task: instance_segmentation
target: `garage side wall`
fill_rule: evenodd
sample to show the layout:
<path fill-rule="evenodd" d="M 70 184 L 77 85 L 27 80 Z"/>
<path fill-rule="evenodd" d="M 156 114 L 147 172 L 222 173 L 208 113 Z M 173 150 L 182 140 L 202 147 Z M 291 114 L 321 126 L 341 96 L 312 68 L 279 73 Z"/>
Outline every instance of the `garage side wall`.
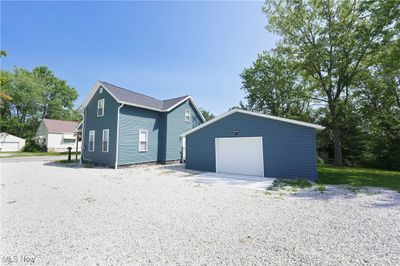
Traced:
<path fill-rule="evenodd" d="M 315 129 L 288 123 L 241 113 L 234 113 L 193 133 L 186 136 L 186 168 L 190 169 L 215 172 L 215 138 L 230 137 L 252 137 L 261 136 L 263 140 L 264 170 L 264 175 L 268 177 L 295 178 L 304 178 L 315 180 L 317 177 Z M 233 132 L 238 129 L 238 136 Z"/>

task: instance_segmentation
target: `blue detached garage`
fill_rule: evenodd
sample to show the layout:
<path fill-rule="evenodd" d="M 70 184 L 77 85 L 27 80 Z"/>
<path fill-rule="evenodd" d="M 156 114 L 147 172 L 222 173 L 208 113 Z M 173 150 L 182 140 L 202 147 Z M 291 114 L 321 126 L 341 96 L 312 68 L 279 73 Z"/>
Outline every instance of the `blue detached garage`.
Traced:
<path fill-rule="evenodd" d="M 235 109 L 221 115 L 181 135 L 186 151 L 186 168 L 196 170 L 247 175 L 284 178 L 301 178 L 313 180 L 317 179 L 316 133 L 325 128 L 319 125 L 252 112 Z"/>

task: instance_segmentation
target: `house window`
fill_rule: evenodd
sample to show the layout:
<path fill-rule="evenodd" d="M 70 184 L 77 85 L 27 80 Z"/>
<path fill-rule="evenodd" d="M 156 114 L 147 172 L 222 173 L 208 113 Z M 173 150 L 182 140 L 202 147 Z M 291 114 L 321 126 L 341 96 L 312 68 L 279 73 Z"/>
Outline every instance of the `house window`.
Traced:
<path fill-rule="evenodd" d="M 97 115 L 97 117 L 100 117 L 104 115 L 104 99 L 100 99 L 99 101 L 98 99 Z"/>
<path fill-rule="evenodd" d="M 90 130 L 89 132 L 89 136 L 88 151 L 94 151 L 95 147 L 95 132 L 94 130 Z"/>
<path fill-rule="evenodd" d="M 100 87 L 99 90 L 99 94 L 103 93 L 103 87 Z"/>
<path fill-rule="evenodd" d="M 148 131 L 146 130 L 139 130 L 139 152 L 146 152 L 148 149 Z"/>
<path fill-rule="evenodd" d="M 191 115 L 190 110 L 185 110 L 185 122 L 190 122 L 190 117 Z"/>
<path fill-rule="evenodd" d="M 64 137 L 63 142 L 67 144 L 68 142 L 68 144 L 75 143 L 75 138 L 65 138 Z"/>
<path fill-rule="evenodd" d="M 105 129 L 103 130 L 102 145 L 102 152 L 108 152 L 109 150 L 109 129 Z"/>

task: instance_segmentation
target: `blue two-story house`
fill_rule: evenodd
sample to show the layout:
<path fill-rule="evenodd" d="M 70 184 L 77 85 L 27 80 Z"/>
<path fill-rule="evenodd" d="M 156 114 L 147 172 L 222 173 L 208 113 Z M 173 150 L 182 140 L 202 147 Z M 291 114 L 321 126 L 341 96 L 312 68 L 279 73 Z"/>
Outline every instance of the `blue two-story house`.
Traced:
<path fill-rule="evenodd" d="M 91 162 L 115 167 L 132 164 L 153 162 L 164 163 L 181 159 L 182 147 L 180 135 L 204 122 L 204 118 L 190 95 L 166 100 L 160 100 L 101 81 L 97 81 L 87 96 L 80 109 L 84 116 L 82 127 L 82 153 L 81 158 L 83 162 Z"/>

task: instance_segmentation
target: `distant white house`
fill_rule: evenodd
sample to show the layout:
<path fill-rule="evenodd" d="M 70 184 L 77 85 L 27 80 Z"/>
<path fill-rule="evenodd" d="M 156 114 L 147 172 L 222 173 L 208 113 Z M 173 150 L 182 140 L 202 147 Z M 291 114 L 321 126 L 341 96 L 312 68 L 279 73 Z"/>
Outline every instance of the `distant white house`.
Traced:
<path fill-rule="evenodd" d="M 72 151 L 75 151 L 77 139 L 77 137 L 75 134 L 75 130 L 78 126 L 78 122 L 58 120 L 48 119 L 43 119 L 40 124 L 36 133 L 35 140 L 36 143 L 41 146 L 46 146 L 48 151 L 58 151 L 56 152 L 68 151 L 68 147 L 72 147 Z M 78 141 L 78 152 L 81 148 L 81 141 Z"/>
<path fill-rule="evenodd" d="M 25 146 L 25 139 L 20 138 L 16 136 L 6 133 L 2 132 L 4 133 L 0 133 L 0 152 L 4 152 L 19 151 Z"/>

